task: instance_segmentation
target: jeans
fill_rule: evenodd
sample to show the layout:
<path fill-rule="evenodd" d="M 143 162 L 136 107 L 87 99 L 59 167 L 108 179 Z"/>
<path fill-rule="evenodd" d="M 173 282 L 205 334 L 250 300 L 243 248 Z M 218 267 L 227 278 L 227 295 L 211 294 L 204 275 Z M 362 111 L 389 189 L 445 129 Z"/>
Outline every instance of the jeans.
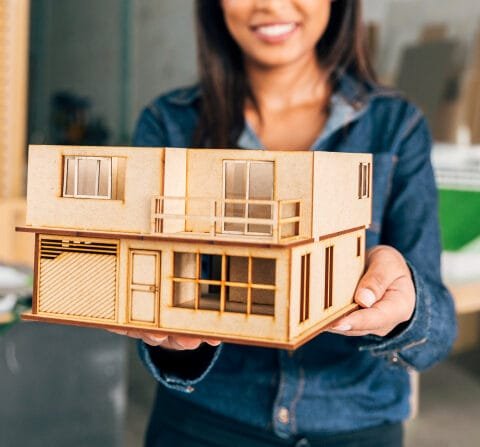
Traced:
<path fill-rule="evenodd" d="M 157 398 L 161 403 L 152 415 L 147 434 L 145 447 L 272 447 L 276 446 L 295 447 L 403 447 L 403 427 L 401 423 L 383 425 L 356 431 L 337 434 L 323 435 L 310 435 L 300 436 L 296 439 L 286 440 L 278 437 L 271 431 L 266 430 L 262 431 L 247 425 L 229 419 L 201 408 L 173 395 L 169 392 L 160 388 Z"/>

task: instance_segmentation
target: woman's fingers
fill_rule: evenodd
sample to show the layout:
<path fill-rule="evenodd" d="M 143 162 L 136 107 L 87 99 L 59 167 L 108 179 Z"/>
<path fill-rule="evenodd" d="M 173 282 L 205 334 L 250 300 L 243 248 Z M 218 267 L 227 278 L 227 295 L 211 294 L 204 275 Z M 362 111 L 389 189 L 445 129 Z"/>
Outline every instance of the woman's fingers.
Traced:
<path fill-rule="evenodd" d="M 389 286 L 402 275 L 409 274 L 408 268 L 405 263 L 401 254 L 391 247 L 385 246 L 378 246 L 368 252 L 367 261 L 367 271 L 359 282 L 356 290 L 354 299 L 360 306 L 368 308 L 383 297 Z"/>
<path fill-rule="evenodd" d="M 160 346 L 168 349 L 177 350 L 191 350 L 196 349 L 204 342 L 212 346 L 217 346 L 222 342 L 219 340 L 203 339 L 198 337 L 184 336 L 169 336 L 156 333 L 131 330 L 126 330 L 108 329 L 108 331 L 120 335 L 122 335 L 137 339 L 142 339 L 147 344 L 151 346 Z"/>
<path fill-rule="evenodd" d="M 395 327 L 411 318 L 415 307 L 415 290 L 409 269 L 401 254 L 391 247 L 379 246 L 369 252 L 367 264 L 367 271 L 360 281 L 355 294 L 355 301 L 364 308 L 350 314 L 334 323 L 327 331 L 353 336 L 361 336 L 369 334 L 384 336 L 391 332 Z"/>

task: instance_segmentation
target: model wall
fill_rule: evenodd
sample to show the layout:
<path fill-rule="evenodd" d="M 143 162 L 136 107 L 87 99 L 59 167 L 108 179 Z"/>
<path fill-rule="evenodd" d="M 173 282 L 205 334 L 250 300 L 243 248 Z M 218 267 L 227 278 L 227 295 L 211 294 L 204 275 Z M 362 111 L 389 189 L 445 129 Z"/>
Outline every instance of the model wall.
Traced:
<path fill-rule="evenodd" d="M 372 180 L 370 179 L 369 198 L 358 199 L 359 187 L 359 163 L 372 163 L 371 154 L 352 154 L 321 152 L 314 152 L 314 187 L 313 234 L 315 238 L 343 231 L 362 226 L 368 227 L 371 222 L 371 210 Z M 370 172 L 375 169 L 372 165 Z"/>
<path fill-rule="evenodd" d="M 289 256 L 288 249 L 280 249 L 273 252 L 271 250 L 245 247 L 226 248 L 202 244 L 196 246 L 186 243 L 172 243 L 164 242 L 156 244 L 144 241 L 133 241 L 121 240 L 119 280 L 118 323 L 125 323 L 128 319 L 126 309 L 127 309 L 128 255 L 129 250 L 157 250 L 161 252 L 161 265 L 159 326 L 166 329 L 182 331 L 189 330 L 193 333 L 202 333 L 214 335 L 224 335 L 243 337 L 251 337 L 267 339 L 286 340 L 288 315 L 287 286 L 288 282 Z M 271 316 L 226 312 L 220 313 L 216 311 L 187 309 L 172 306 L 173 284 L 171 279 L 174 275 L 173 252 L 189 253 L 187 252 L 197 252 L 220 255 L 225 254 L 237 256 L 253 256 L 277 259 L 276 266 L 277 289 L 275 295 L 275 315 Z"/>
<path fill-rule="evenodd" d="M 27 225 L 71 229 L 81 229 L 85 230 L 150 233 L 152 195 L 162 195 L 163 175 L 163 163 L 164 151 L 160 149 L 144 148 L 131 149 L 118 147 L 99 148 L 56 146 L 31 146 L 29 154 L 28 181 L 28 202 Z M 62 197 L 63 189 L 63 161 L 65 156 L 92 156 L 117 157 L 125 159 L 125 180 L 123 200 L 107 200 L 91 198 L 72 198 Z"/>
<path fill-rule="evenodd" d="M 356 286 L 364 270 L 364 245 L 365 241 L 364 231 L 357 231 L 345 235 L 292 249 L 292 269 L 291 284 L 290 323 L 289 328 L 291 337 L 297 336 L 311 328 L 321 320 L 339 311 L 351 303 Z M 300 297 L 301 257 L 309 252 L 311 256 L 310 268 L 310 307 L 309 318 L 300 324 Z M 326 310 L 324 306 L 325 300 L 325 252 L 327 246 L 333 246 L 333 287 L 332 292 L 333 306 Z M 357 240 L 360 236 L 361 247 L 360 256 L 357 256 Z"/>
<path fill-rule="evenodd" d="M 189 150 L 187 158 L 188 173 L 187 178 L 187 196 L 208 197 L 221 199 L 223 194 L 223 160 L 274 161 L 274 200 L 302 199 L 302 224 L 299 233 L 307 236 L 311 235 L 311 212 L 313 152 L 287 152 L 250 150 L 222 151 L 217 154 L 215 150 L 204 151 L 200 150 Z M 204 214 L 209 215 L 210 211 L 205 202 L 197 205 L 192 202 L 187 211 L 192 214 Z M 208 231 L 208 223 L 196 222 L 193 227 L 186 229 L 192 231 Z"/>

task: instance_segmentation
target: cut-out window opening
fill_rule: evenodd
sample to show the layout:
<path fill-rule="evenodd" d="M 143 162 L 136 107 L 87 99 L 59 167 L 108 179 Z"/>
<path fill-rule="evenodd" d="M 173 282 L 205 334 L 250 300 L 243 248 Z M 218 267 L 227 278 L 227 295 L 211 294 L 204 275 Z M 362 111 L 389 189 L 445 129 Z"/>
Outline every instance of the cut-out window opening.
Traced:
<path fill-rule="evenodd" d="M 333 306 L 333 255 L 334 247 L 330 246 L 325 248 L 325 280 L 324 303 L 324 309 L 326 310 Z"/>
<path fill-rule="evenodd" d="M 125 166 L 125 159 L 120 157 L 67 156 L 66 156 L 64 158 L 63 197 L 123 200 L 124 192 Z"/>
<path fill-rule="evenodd" d="M 305 255 L 301 256 L 300 295 L 300 317 L 299 321 L 301 323 L 309 319 L 310 297 L 310 253 Z"/>
<path fill-rule="evenodd" d="M 223 223 L 222 232 L 255 235 L 272 235 L 272 225 L 267 221 L 273 218 L 273 190 L 274 162 L 236 160 L 234 161 L 224 161 L 224 200 L 223 215 L 226 219 Z M 258 219 L 259 221 L 251 223 L 251 219 Z"/>
<path fill-rule="evenodd" d="M 370 191 L 371 163 L 359 163 L 359 173 L 358 194 L 358 198 L 361 199 L 370 197 Z"/>
<path fill-rule="evenodd" d="M 237 256 L 174 252 L 173 306 L 184 308 L 263 315 L 274 316 L 275 282 L 275 259 Z"/>

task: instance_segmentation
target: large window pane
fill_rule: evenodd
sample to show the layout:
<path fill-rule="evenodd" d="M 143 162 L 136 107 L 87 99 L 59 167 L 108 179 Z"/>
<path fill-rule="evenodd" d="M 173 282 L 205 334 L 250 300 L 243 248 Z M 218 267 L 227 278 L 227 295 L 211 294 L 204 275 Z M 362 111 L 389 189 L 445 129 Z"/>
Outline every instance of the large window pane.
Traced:
<path fill-rule="evenodd" d="M 97 178 L 99 167 L 99 160 L 95 159 L 79 159 L 78 162 L 77 189 L 77 194 L 83 196 L 97 196 Z"/>
<path fill-rule="evenodd" d="M 196 253 L 188 253 L 174 252 L 174 277 L 179 278 L 196 279 L 196 273 L 197 269 L 196 262 Z"/>
<path fill-rule="evenodd" d="M 65 183 L 64 188 L 64 195 L 75 195 L 75 158 L 67 157 L 65 160 L 65 165 L 64 167 L 65 171 L 65 175 L 64 179 Z"/>
<path fill-rule="evenodd" d="M 273 200 L 273 162 L 250 162 L 249 183 L 249 200 Z"/>
<path fill-rule="evenodd" d="M 99 165 L 100 163 L 99 169 L 98 192 L 98 196 L 103 197 L 111 197 L 111 161 L 108 159 L 99 160 Z"/>
<path fill-rule="evenodd" d="M 246 199 L 247 171 L 247 166 L 246 162 L 225 162 L 225 199 Z"/>
<path fill-rule="evenodd" d="M 252 283 L 256 284 L 275 285 L 275 259 L 252 258 Z"/>

